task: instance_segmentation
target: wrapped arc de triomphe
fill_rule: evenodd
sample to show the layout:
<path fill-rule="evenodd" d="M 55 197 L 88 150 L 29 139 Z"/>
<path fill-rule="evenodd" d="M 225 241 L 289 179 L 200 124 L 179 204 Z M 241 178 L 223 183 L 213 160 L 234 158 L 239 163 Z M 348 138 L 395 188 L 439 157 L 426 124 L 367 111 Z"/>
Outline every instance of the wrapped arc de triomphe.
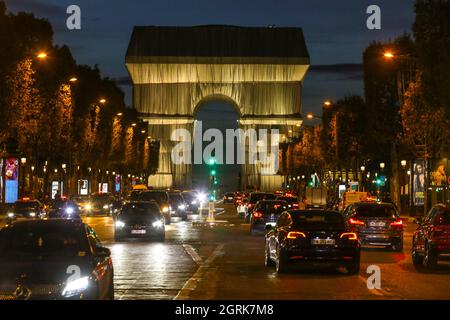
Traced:
<path fill-rule="evenodd" d="M 282 140 L 289 136 L 291 132 L 297 132 L 302 124 L 301 109 L 301 94 L 302 82 L 309 66 L 309 56 L 301 28 L 289 28 L 243 27 L 208 25 L 189 27 L 166 27 L 148 26 L 134 28 L 126 55 L 126 66 L 131 77 L 133 85 L 133 103 L 140 115 L 141 119 L 149 123 L 149 135 L 160 141 L 159 167 L 157 174 L 149 177 L 149 185 L 156 187 L 189 187 L 191 183 L 192 165 L 186 164 L 175 165 L 171 160 L 171 150 L 177 142 L 170 140 L 173 130 L 181 128 L 194 132 L 196 111 L 201 104 L 209 100 L 224 100 L 233 105 L 240 118 L 239 125 L 241 129 L 279 129 Z M 272 190 L 280 188 L 283 179 L 275 173 L 262 175 L 259 165 L 245 162 L 242 167 L 242 188 L 254 186 L 262 190 Z"/>

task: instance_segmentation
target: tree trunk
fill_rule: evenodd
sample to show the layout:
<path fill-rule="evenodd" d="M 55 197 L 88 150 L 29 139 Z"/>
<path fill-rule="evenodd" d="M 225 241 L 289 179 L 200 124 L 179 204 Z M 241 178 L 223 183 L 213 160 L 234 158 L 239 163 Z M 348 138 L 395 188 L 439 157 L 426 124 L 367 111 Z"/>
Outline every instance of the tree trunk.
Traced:
<path fill-rule="evenodd" d="M 395 143 L 391 145 L 391 167 L 392 175 L 390 181 L 390 188 L 391 198 L 395 204 L 399 208 L 401 208 L 400 193 L 400 189 L 399 176 L 400 172 L 398 162 L 398 153 L 397 146 Z"/>

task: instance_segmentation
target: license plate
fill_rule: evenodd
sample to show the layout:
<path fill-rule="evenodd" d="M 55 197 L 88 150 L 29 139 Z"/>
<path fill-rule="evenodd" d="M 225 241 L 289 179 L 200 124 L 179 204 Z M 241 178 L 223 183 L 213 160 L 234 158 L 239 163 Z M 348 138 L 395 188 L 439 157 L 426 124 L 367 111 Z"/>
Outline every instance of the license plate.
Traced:
<path fill-rule="evenodd" d="M 146 230 L 133 230 L 132 229 L 131 234 L 146 234 Z"/>
<path fill-rule="evenodd" d="M 314 245 L 333 245 L 335 244 L 335 240 L 333 239 L 312 239 L 311 243 Z"/>
<path fill-rule="evenodd" d="M 370 221 L 369 226 L 374 227 L 385 227 L 386 225 L 386 223 L 384 222 L 371 222 Z"/>

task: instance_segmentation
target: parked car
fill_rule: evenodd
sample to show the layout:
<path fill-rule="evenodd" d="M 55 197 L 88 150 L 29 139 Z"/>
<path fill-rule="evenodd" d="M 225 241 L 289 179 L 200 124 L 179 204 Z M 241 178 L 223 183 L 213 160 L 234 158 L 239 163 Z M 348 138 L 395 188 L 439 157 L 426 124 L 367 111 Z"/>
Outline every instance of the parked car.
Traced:
<path fill-rule="evenodd" d="M 171 210 L 168 192 L 164 190 L 150 190 L 148 191 L 142 191 L 139 195 L 139 202 L 150 202 L 155 201 L 159 206 L 162 213 L 165 218 L 165 224 L 168 225 L 171 223 Z"/>
<path fill-rule="evenodd" d="M 290 210 L 282 213 L 278 219 L 276 226 L 266 234 L 265 241 L 265 262 L 266 266 L 276 266 L 276 272 L 281 273 L 287 271 L 291 266 L 320 265 L 334 267 L 346 267 L 350 274 L 358 274 L 360 269 L 360 246 L 357 235 L 348 228 L 343 217 L 339 212 L 323 210 Z"/>
<path fill-rule="evenodd" d="M 136 238 L 150 238 L 154 237 L 163 242 L 165 238 L 165 225 L 164 217 L 161 212 L 158 203 L 154 201 L 148 201 L 146 202 L 131 202 L 124 205 L 119 213 L 115 222 L 115 241 L 122 241 L 123 239 L 132 237 Z"/>
<path fill-rule="evenodd" d="M 422 265 L 430 270 L 436 268 L 439 260 L 446 255 L 450 255 L 450 205 L 438 204 L 433 207 L 428 213 L 424 219 L 417 218 L 418 227 L 414 233 L 412 243 L 412 261 L 415 266 Z"/>
<path fill-rule="evenodd" d="M 39 200 L 35 200 L 28 198 L 23 198 L 23 199 L 16 201 L 13 206 L 9 207 L 7 211 L 7 221 L 10 222 L 19 219 L 39 219 L 45 217 L 46 213 L 43 204 L 38 201 Z"/>
<path fill-rule="evenodd" d="M 47 220 L 32 220 L 16 222 L 0 230 L 0 282 L 2 299 L 9 300 L 18 300 L 93 299 L 114 299 L 113 265 L 110 255 L 110 250 L 103 246 L 93 230 L 80 220 L 51 219 Z"/>
<path fill-rule="evenodd" d="M 188 216 L 187 212 L 187 205 L 185 201 L 180 192 L 169 192 L 169 202 L 171 210 L 171 214 L 172 216 L 181 217 L 183 221 L 186 221 Z"/>
<path fill-rule="evenodd" d="M 250 222 L 250 233 L 253 235 L 263 232 L 267 229 L 268 226 L 275 226 L 279 216 L 283 212 L 289 209 L 287 202 L 279 200 L 261 200 L 263 201 L 258 201 L 251 215 Z"/>
<path fill-rule="evenodd" d="M 403 222 L 395 206 L 389 203 L 365 202 L 357 202 L 347 206 L 343 213 L 347 223 L 353 231 L 357 233 L 360 240 L 363 245 L 389 247 L 396 251 L 403 251 Z"/>

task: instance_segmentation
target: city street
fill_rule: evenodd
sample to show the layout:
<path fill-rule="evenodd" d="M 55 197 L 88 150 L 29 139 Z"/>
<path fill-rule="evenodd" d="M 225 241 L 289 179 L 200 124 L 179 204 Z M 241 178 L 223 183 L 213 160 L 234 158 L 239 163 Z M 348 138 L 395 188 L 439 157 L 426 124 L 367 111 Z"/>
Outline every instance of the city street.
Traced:
<path fill-rule="evenodd" d="M 121 243 L 114 243 L 113 222 L 110 217 L 92 217 L 84 219 L 96 232 L 105 245 L 111 249 L 115 272 L 115 299 L 302 299 L 450 299 L 450 265 L 441 264 L 436 272 L 430 273 L 417 271 L 412 264 L 410 254 L 412 233 L 415 227 L 414 222 L 408 222 L 405 228 L 405 247 L 403 253 L 397 253 L 382 249 L 365 248 L 362 252 L 360 276 L 349 276 L 342 270 L 316 270 L 296 271 L 286 274 L 278 275 L 273 268 L 265 268 L 264 263 L 264 236 L 251 236 L 248 231 L 250 226 L 235 217 L 234 205 L 225 205 L 225 212 L 216 217 L 217 225 L 211 226 L 191 220 L 184 222 L 177 220 L 166 228 L 166 239 L 164 243 L 133 240 Z M 381 290 L 368 290 L 366 283 L 366 268 L 370 265 L 378 265 L 381 269 Z"/>

